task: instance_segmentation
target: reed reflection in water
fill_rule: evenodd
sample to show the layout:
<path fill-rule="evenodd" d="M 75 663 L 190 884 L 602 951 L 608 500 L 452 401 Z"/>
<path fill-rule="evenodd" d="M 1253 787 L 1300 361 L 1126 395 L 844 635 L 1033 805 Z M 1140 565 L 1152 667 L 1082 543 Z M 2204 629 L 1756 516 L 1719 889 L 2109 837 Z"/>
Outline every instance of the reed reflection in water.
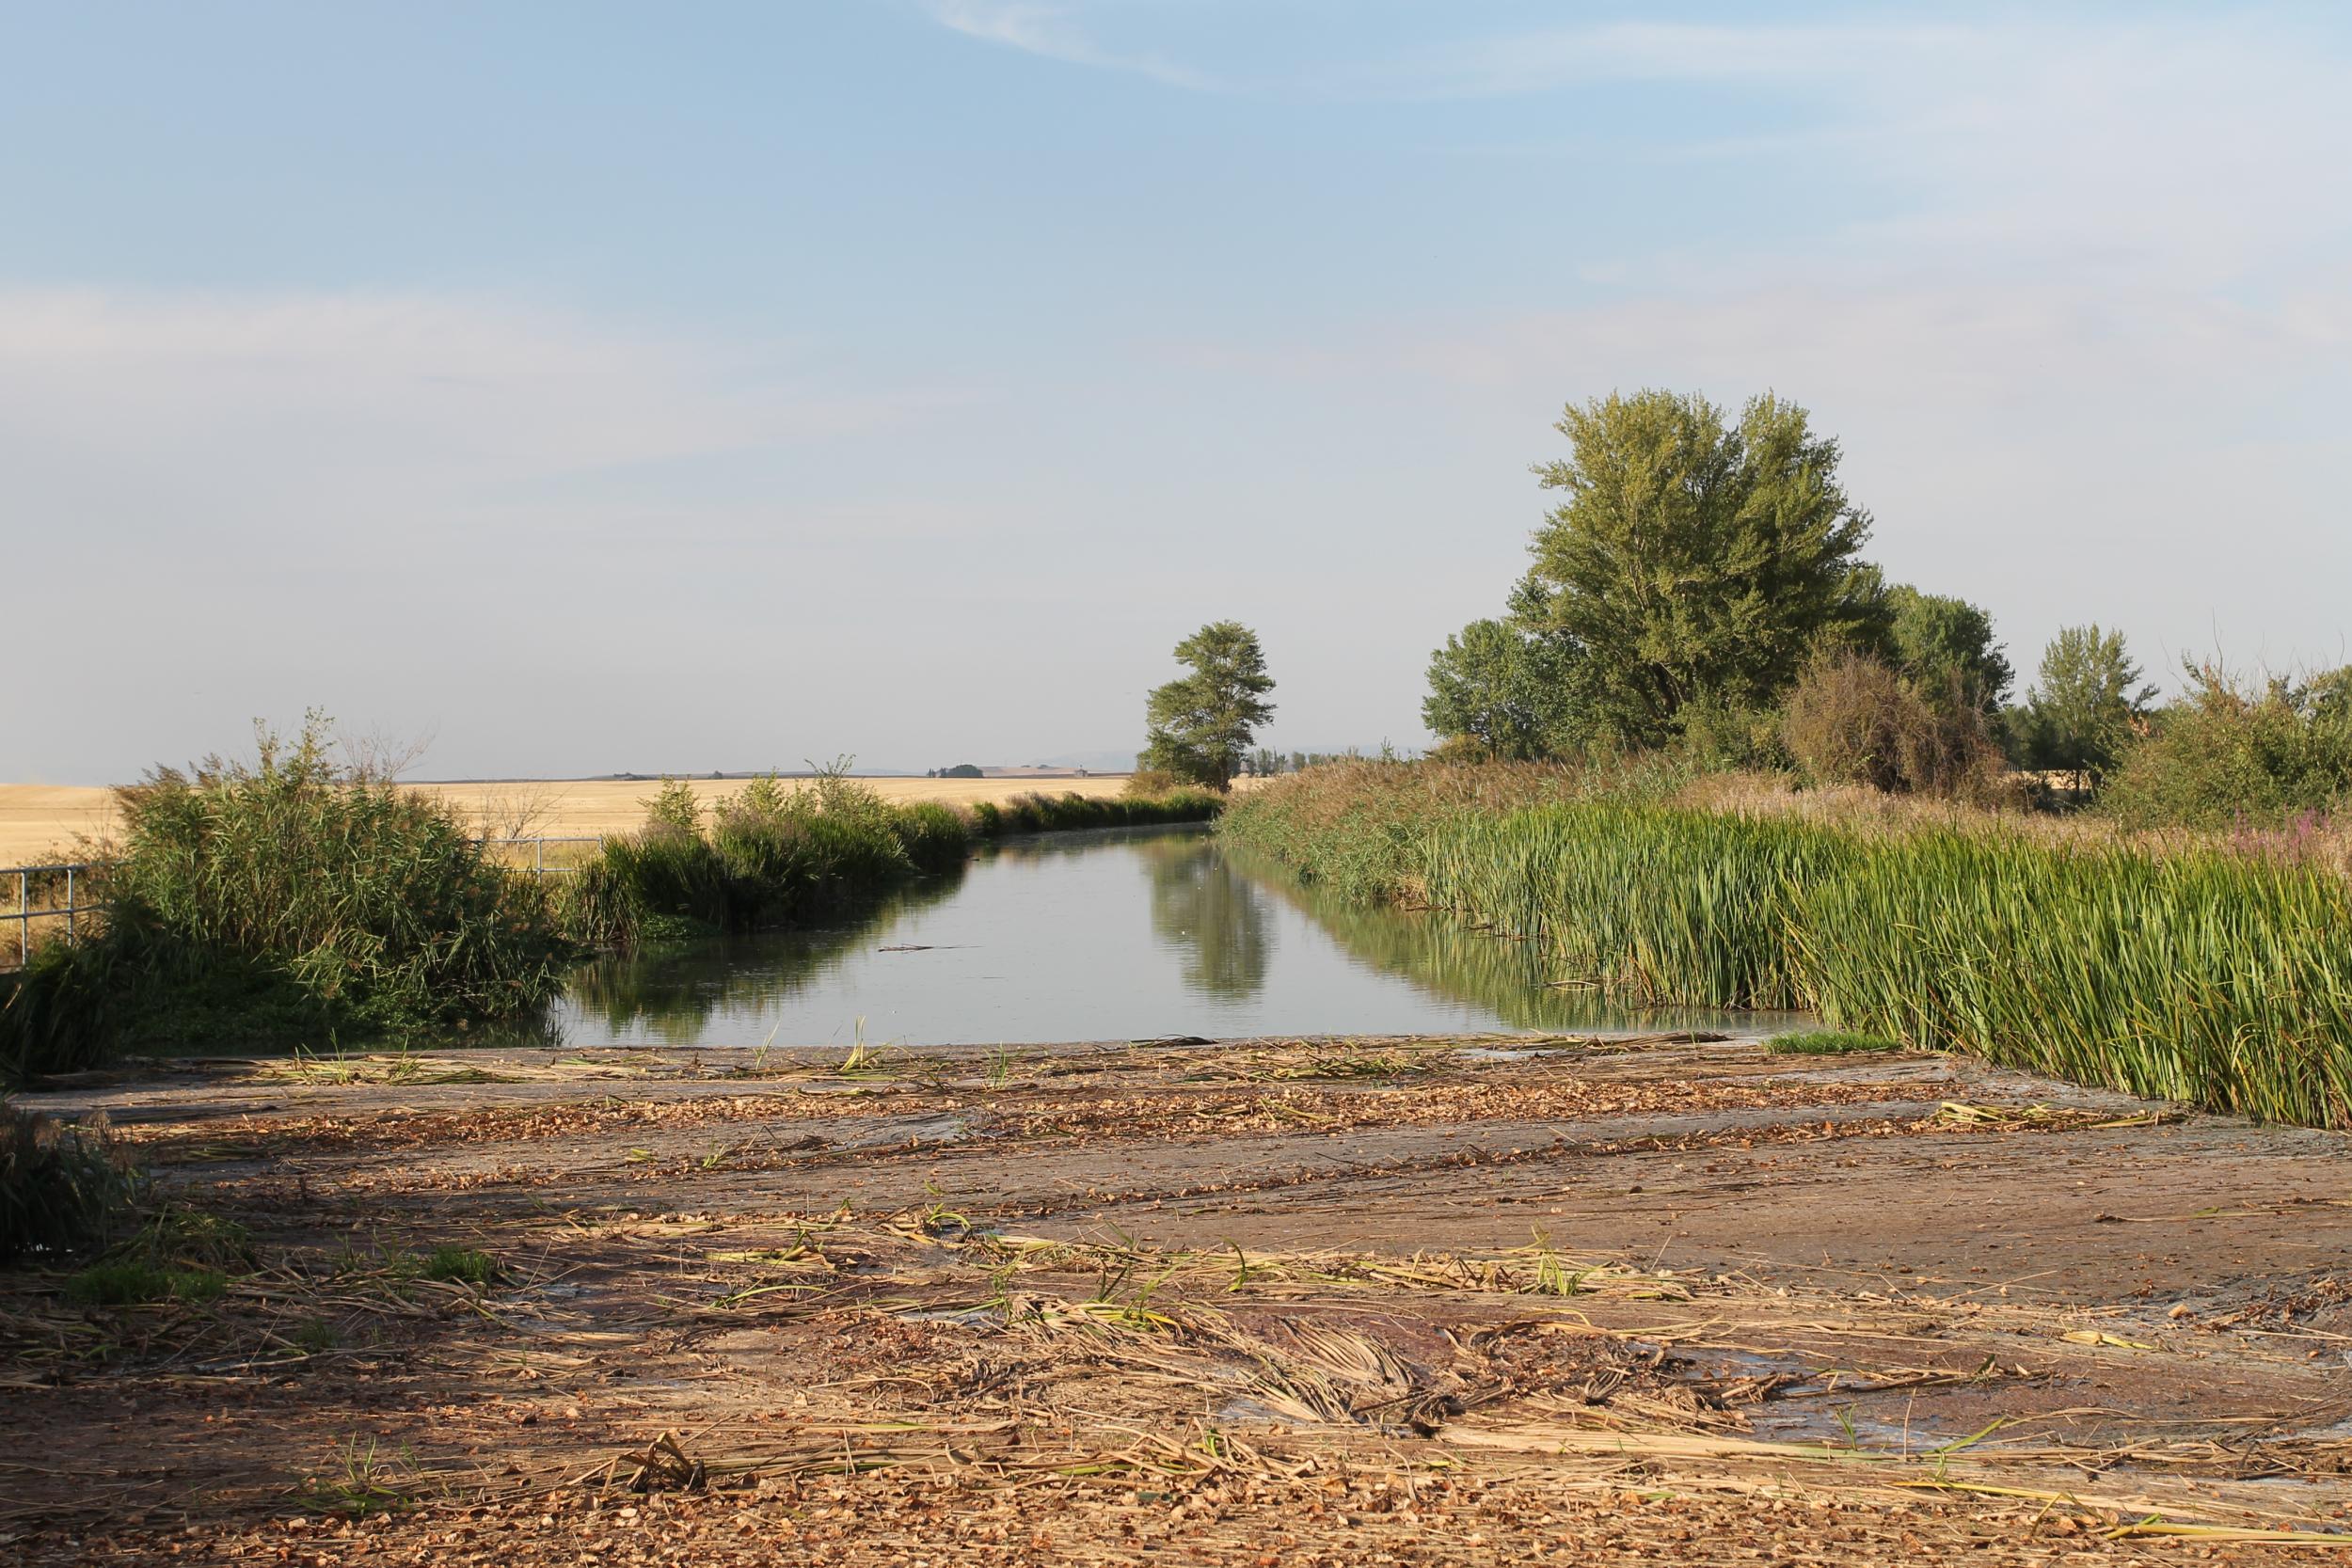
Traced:
<path fill-rule="evenodd" d="M 770 933 L 594 963 L 580 973 L 557 1020 L 571 1043 L 726 1046 L 897 1041 L 924 1044 L 1050 1042 L 1160 1037 L 1627 1029 L 1722 1024 L 1722 1014 L 1629 1011 L 1594 993 L 1551 988 L 1534 949 L 1470 930 L 1450 918 L 1345 904 L 1297 885 L 1283 870 L 1236 854 L 1201 831 L 1152 829 L 1050 835 L 993 847 L 958 873 L 912 884 L 883 896 L 863 919 L 834 928 Z"/>

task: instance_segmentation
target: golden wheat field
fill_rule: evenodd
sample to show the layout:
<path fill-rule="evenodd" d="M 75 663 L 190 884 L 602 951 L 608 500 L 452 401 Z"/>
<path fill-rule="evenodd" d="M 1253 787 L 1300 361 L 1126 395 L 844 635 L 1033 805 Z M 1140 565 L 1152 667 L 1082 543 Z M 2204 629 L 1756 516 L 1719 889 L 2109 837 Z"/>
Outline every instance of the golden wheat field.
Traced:
<path fill-rule="evenodd" d="M 631 831 L 643 824 L 645 801 L 660 788 L 655 780 L 589 780 L 424 784 L 408 786 L 447 800 L 472 818 L 485 834 L 495 836 L 559 836 L 605 834 Z M 112 791 L 103 787 L 0 784 L 0 866 L 77 858 L 82 840 L 104 838 L 114 826 Z M 953 804 L 998 803 L 1030 791 L 1110 798 L 1124 790 L 1125 775 L 1028 775 L 975 779 L 881 778 L 859 781 L 893 801 L 934 800 Z M 743 780 L 691 780 L 696 794 L 706 801 L 740 790 Z M 804 787 L 808 780 L 786 781 Z"/>

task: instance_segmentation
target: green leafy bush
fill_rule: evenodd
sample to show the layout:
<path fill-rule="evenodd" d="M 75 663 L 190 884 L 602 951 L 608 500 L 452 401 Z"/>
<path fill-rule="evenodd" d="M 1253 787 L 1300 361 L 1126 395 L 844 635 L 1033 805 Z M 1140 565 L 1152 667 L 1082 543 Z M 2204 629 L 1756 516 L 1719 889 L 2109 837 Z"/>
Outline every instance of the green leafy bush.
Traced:
<path fill-rule="evenodd" d="M 101 872 L 107 914 L 102 934 L 71 949 L 55 949 L 14 987 L 0 1015 L 0 1069 L 19 1075 L 83 1065 L 127 1045 L 272 1041 L 326 1033 L 401 1034 L 532 1016 L 555 994 L 576 950 L 560 935 L 542 887 L 488 861 L 468 827 L 437 800 L 396 788 L 389 778 L 332 757 L 330 725 L 314 714 L 291 745 L 262 728 L 252 765 L 210 759 L 186 771 L 162 768 L 117 796 L 123 838 Z"/>
<path fill-rule="evenodd" d="M 2267 832 L 2289 825 L 2298 816 L 2339 812 L 2352 796 L 2352 666 L 2299 682 L 2273 680 L 2258 687 L 2211 666 L 2190 668 L 2187 694 L 2153 716 L 2149 736 L 2127 749 L 2102 799 L 2102 810 L 2131 827 L 2244 828 Z"/>

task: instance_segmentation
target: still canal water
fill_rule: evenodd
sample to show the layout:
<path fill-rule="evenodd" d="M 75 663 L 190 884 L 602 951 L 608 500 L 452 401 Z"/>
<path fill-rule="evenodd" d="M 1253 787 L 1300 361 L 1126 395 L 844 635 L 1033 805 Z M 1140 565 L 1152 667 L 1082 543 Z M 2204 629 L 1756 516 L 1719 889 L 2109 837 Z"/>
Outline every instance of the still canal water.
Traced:
<path fill-rule="evenodd" d="M 895 1041 L 922 1044 L 1049 1042 L 1168 1037 L 1726 1027 L 1754 1033 L 1772 1021 L 1684 1010 L 1634 1012 L 1590 993 L 1549 985 L 1536 949 L 1470 930 L 1452 919 L 1331 900 L 1196 830 L 1136 830 L 1044 835 L 987 847 L 961 871 L 895 893 L 854 927 L 763 934 L 675 952 L 605 960 L 579 974 L 558 1015 L 570 1043 L 742 1046 Z"/>

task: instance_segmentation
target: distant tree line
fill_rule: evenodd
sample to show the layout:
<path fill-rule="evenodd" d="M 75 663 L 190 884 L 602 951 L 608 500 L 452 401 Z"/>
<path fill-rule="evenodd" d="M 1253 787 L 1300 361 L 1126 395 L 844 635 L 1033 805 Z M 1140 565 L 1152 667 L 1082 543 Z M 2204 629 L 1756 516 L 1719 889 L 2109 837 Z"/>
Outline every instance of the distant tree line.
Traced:
<path fill-rule="evenodd" d="M 1840 483 L 1838 443 L 1813 431 L 1805 409 L 1767 393 L 1736 415 L 1699 396 L 1650 390 L 1569 405 L 1558 424 L 1569 452 L 1535 469 L 1541 486 L 1561 497 L 1532 539 L 1533 567 L 1507 593 L 1502 615 L 1470 623 L 1432 654 L 1423 717 L 1448 754 L 1500 759 L 1556 759 L 1677 747 L 1713 764 L 1788 768 L 1818 781 L 1943 795 L 1979 795 L 2004 786 L 2013 767 L 2065 775 L 2081 794 L 2110 792 L 2115 809 L 2153 820 L 2227 821 L 2230 809 L 2268 813 L 2329 806 L 2352 788 L 2352 669 L 2257 686 L 2214 667 L 2191 666 L 2186 695 L 2161 708 L 2120 634 L 2094 624 L 2066 628 L 2046 648 L 2022 702 L 2010 702 L 2015 674 L 1982 607 L 1885 578 L 1863 555 L 1873 520 Z"/>

